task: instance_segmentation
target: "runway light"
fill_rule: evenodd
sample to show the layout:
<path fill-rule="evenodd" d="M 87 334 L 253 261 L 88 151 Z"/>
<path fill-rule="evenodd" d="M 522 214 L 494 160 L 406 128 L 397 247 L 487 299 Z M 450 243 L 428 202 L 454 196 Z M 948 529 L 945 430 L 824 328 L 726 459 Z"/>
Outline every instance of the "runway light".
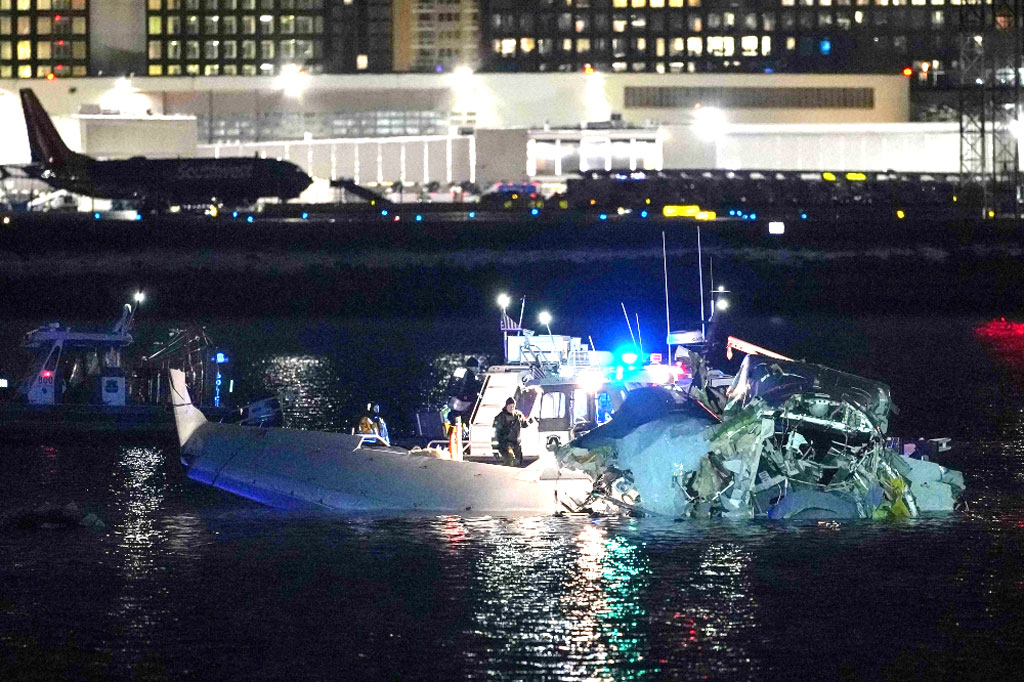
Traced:
<path fill-rule="evenodd" d="M 0 388 L 8 388 L 9 386 L 9 382 L 7 378 L 0 378 Z"/>
<path fill-rule="evenodd" d="M 387 216 L 389 212 L 385 209 L 382 209 L 380 213 L 381 216 Z"/>
<path fill-rule="evenodd" d="M 476 212 L 474 211 L 470 211 L 468 215 L 469 219 L 470 217 L 471 219 L 476 217 Z"/>
<path fill-rule="evenodd" d="M 95 212 L 93 216 L 95 220 L 99 220 L 101 218 L 101 214 L 99 212 Z"/>
<path fill-rule="evenodd" d="M 238 211 L 233 211 L 232 214 L 232 218 L 237 218 L 238 216 Z"/>
<path fill-rule="evenodd" d="M 423 220 L 423 216 L 421 214 L 417 214 L 415 217 L 415 219 L 417 222 L 421 222 Z"/>
<path fill-rule="evenodd" d="M 901 209 L 896 210 L 896 215 L 898 219 L 904 219 L 905 217 L 905 212 Z"/>
<path fill-rule="evenodd" d="M 607 219 L 607 214 L 603 213 L 602 212 L 599 216 L 599 219 L 603 221 Z"/>
<path fill-rule="evenodd" d="M 308 219 L 309 214 L 307 213 L 309 212 L 303 212 L 301 215 L 302 219 Z"/>
<path fill-rule="evenodd" d="M 695 217 L 700 211 L 700 207 L 697 205 L 665 205 L 662 212 L 665 217 Z"/>
<path fill-rule="evenodd" d="M 805 213 L 801 213 L 800 216 L 802 220 L 806 220 L 808 218 L 808 214 L 804 212 Z"/>
<path fill-rule="evenodd" d="M 533 208 L 531 211 L 531 215 L 535 216 L 538 215 L 539 211 L 537 208 Z"/>
<path fill-rule="evenodd" d="M 250 215 L 246 219 L 248 223 L 253 223 L 254 221 L 254 217 Z"/>
<path fill-rule="evenodd" d="M 642 218 L 647 218 L 648 216 L 648 211 L 644 210 L 640 214 Z"/>
<path fill-rule="evenodd" d="M 769 234 L 776 235 L 780 235 L 785 233 L 785 226 L 784 222 L 778 221 L 773 221 L 769 223 Z"/>
<path fill-rule="evenodd" d="M 755 213 L 750 214 L 750 220 L 754 220 L 757 218 L 757 214 Z"/>

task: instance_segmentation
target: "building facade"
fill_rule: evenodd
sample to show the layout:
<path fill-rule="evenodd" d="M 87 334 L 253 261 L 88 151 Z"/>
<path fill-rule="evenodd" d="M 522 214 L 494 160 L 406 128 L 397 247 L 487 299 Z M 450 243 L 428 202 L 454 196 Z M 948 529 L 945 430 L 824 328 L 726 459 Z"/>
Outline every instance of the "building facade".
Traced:
<path fill-rule="evenodd" d="M 479 65 L 479 4 L 477 0 L 394 0 L 394 22 L 396 39 L 394 45 L 394 67 L 396 71 L 444 72 L 462 67 L 477 69 Z"/>
<path fill-rule="evenodd" d="M 89 51 L 88 37 L 89 29 L 89 0 L 0 0 L 0 78 L 49 78 L 73 76 L 79 77 L 88 75 Z"/>
<path fill-rule="evenodd" d="M 745 72 L 756 73 L 898 73 L 910 65 L 928 81 L 939 77 L 956 60 L 959 1 L 935 0 L 481 0 L 484 69 L 499 71 L 575 71 L 593 68 L 599 71 L 669 73 Z"/>

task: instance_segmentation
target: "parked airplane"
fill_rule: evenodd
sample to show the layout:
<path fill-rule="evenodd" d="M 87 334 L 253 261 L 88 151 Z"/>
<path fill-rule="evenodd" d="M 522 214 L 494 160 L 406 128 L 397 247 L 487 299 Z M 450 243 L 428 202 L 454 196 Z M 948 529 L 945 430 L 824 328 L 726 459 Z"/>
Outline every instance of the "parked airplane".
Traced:
<path fill-rule="evenodd" d="M 48 115 L 31 89 L 20 89 L 33 163 L 42 167 L 38 177 L 54 188 L 98 198 L 138 200 L 147 205 L 199 205 L 217 203 L 233 206 L 251 205 L 262 197 L 274 197 L 284 200 L 297 197 L 312 183 L 311 178 L 295 164 L 286 161 L 256 158 L 189 158 L 158 160 L 135 157 L 125 160 L 102 161 L 71 151 L 62 140 Z"/>

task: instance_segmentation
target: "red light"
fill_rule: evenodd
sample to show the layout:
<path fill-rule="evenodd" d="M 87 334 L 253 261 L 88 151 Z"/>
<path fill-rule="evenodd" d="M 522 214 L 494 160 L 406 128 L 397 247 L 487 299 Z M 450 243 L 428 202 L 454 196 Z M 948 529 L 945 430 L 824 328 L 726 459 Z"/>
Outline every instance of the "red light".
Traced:
<path fill-rule="evenodd" d="M 44 378 L 50 378 L 53 376 L 53 372 L 49 370 L 43 370 L 41 373 L 41 377 Z"/>
<path fill-rule="evenodd" d="M 902 70 L 902 74 L 906 77 L 909 77 L 913 75 L 913 69 L 910 67 L 906 67 Z"/>
<path fill-rule="evenodd" d="M 46 74 L 46 80 L 50 80 L 51 81 L 55 79 L 55 74 L 51 72 Z"/>
<path fill-rule="evenodd" d="M 58 40 L 58 44 L 59 46 L 63 46 L 64 44 L 64 40 Z"/>
<path fill-rule="evenodd" d="M 60 21 L 62 20 L 62 16 L 58 14 L 56 16 L 55 14 L 54 20 L 59 22 Z"/>
<path fill-rule="evenodd" d="M 591 64 L 586 64 L 584 67 L 584 73 L 589 75 L 594 73 L 594 69 Z"/>

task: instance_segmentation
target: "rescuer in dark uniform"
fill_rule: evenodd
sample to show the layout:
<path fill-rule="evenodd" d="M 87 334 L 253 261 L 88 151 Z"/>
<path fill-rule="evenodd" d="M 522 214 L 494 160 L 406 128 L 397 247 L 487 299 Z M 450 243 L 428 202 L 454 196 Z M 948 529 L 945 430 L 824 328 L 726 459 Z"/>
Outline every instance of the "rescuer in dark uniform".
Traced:
<path fill-rule="evenodd" d="M 494 434 L 498 451 L 501 456 L 503 464 L 507 466 L 522 466 L 523 458 L 520 436 L 521 428 L 527 425 L 527 421 L 524 415 L 515 408 L 515 399 L 510 397 L 506 401 L 504 409 L 496 416 L 493 422 Z"/>

